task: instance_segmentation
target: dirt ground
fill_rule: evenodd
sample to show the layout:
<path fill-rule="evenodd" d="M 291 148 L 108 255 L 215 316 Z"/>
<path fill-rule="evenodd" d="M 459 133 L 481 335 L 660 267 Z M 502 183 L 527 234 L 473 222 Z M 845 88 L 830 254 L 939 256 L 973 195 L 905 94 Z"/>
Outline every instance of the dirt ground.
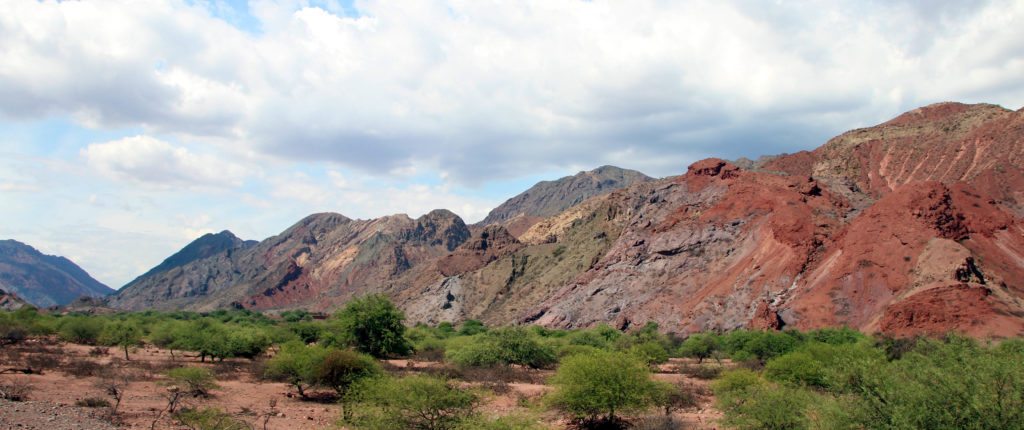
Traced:
<path fill-rule="evenodd" d="M 49 368 L 40 375 L 0 374 L 0 385 L 14 383 L 31 385 L 27 402 L 0 402 L 0 429 L 40 429 L 51 430 L 74 429 L 187 429 L 162 412 L 166 409 L 168 390 L 163 372 L 171 368 L 185 365 L 209 367 L 215 371 L 219 388 L 207 399 L 186 398 L 182 403 L 187 406 L 216 407 L 244 420 L 257 429 L 335 429 L 342 410 L 324 391 L 325 402 L 301 400 L 290 387 L 282 383 L 262 381 L 254 377 L 259 365 L 244 359 L 228 360 L 223 363 L 200 363 L 197 358 L 176 353 L 173 359 L 169 351 L 150 347 L 137 349 L 130 354 L 131 361 L 125 361 L 122 353 L 112 347 L 107 355 L 90 354 L 92 347 L 70 344 L 26 345 L 0 352 L 0 372 L 32 356 L 52 357 L 47 360 L 36 360 Z M 495 391 L 485 399 L 482 408 L 486 415 L 496 416 L 538 409 L 540 398 L 551 389 L 543 383 L 552 372 L 520 370 L 516 375 L 504 375 L 513 382 L 463 382 L 468 387 L 482 387 Z M 75 406 L 76 402 L 89 398 L 99 398 L 114 402 L 102 386 L 103 378 L 96 376 L 73 376 L 70 369 L 83 362 L 94 362 L 107 369 L 118 369 L 117 374 L 127 375 L 123 398 L 111 427 L 106 408 L 86 408 Z M 711 407 L 712 399 L 704 396 L 698 409 L 673 413 L 672 419 L 683 429 L 713 429 L 720 414 Z M 442 363 L 402 360 L 389 360 L 383 364 L 393 373 L 444 372 Z M 665 366 L 654 377 L 669 382 L 685 381 L 704 388 L 708 382 L 673 372 L 676 362 Z M 555 413 L 541 412 L 541 419 L 556 428 L 565 427 L 565 421 Z M 481 380 L 480 375 L 467 375 L 466 379 Z"/>

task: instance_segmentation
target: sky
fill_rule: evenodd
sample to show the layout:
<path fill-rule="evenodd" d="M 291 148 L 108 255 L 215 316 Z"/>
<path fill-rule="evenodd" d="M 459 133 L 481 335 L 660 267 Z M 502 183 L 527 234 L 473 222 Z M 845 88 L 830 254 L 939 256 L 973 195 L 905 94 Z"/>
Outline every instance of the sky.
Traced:
<path fill-rule="evenodd" d="M 71 1 L 0 0 L 0 239 L 14 238 L 47 253 L 67 256 L 103 282 L 117 289 L 202 234 L 228 229 L 244 239 L 264 239 L 315 212 L 335 212 L 362 219 L 400 213 L 415 217 L 436 208 L 449 208 L 470 223 L 482 219 L 490 209 L 535 183 L 610 164 L 661 177 L 684 172 L 689 163 L 707 157 L 750 157 L 811 149 L 845 130 L 877 124 L 908 110 L 940 101 L 987 102 L 1017 110 L 1024 106 L 1024 1 L 874 1 L 450 0 L 252 0 L 93 0 Z"/>

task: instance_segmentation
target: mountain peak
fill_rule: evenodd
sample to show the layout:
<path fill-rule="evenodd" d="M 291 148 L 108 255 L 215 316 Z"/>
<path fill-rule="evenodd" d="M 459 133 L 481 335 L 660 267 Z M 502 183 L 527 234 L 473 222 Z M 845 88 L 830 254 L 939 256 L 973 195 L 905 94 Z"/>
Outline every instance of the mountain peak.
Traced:
<path fill-rule="evenodd" d="M 485 225 L 504 222 L 521 216 L 542 218 L 555 215 L 591 197 L 629 186 L 636 183 L 649 181 L 653 179 L 640 172 L 609 165 L 604 165 L 589 171 L 584 171 L 552 181 L 541 181 L 526 191 L 508 200 L 491 211 L 481 224 Z"/>
<path fill-rule="evenodd" d="M 253 242 L 248 242 L 241 239 L 228 230 L 224 230 L 218 233 L 207 233 L 194 240 L 156 266 L 126 285 L 132 285 L 141 279 L 185 265 L 193 261 L 206 258 L 231 250 L 251 246 Z"/>

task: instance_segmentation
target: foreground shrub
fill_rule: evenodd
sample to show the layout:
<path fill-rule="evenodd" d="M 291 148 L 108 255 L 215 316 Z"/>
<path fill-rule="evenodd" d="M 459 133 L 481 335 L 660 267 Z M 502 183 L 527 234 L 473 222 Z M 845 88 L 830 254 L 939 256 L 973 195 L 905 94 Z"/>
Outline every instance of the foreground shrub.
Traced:
<path fill-rule="evenodd" d="M 215 381 L 214 373 L 209 369 L 197 367 L 180 367 L 168 371 L 167 374 L 171 384 L 176 385 L 180 389 L 195 397 L 208 397 L 210 390 L 219 388 Z"/>
<path fill-rule="evenodd" d="M 550 382 L 556 388 L 549 398 L 552 405 L 578 418 L 593 421 L 618 422 L 618 415 L 639 411 L 656 403 L 663 395 L 667 389 L 666 385 L 651 380 L 649 368 L 638 359 L 626 353 L 602 351 L 591 355 L 575 355 L 566 358 Z"/>
<path fill-rule="evenodd" d="M 294 386 L 301 397 L 308 398 L 306 390 L 317 383 L 321 364 L 328 353 L 328 349 L 318 346 L 308 346 L 300 342 L 292 342 L 282 346 L 281 351 L 266 363 L 264 374 L 268 379 L 282 381 Z"/>
<path fill-rule="evenodd" d="M 315 382 L 320 385 L 334 389 L 339 396 L 343 396 L 350 386 L 360 379 L 376 376 L 382 373 L 380 367 L 373 358 L 350 350 L 332 350 L 327 353 L 316 368 Z"/>
<path fill-rule="evenodd" d="M 343 423 L 350 428 L 367 430 L 414 429 L 456 429 L 475 415 L 479 399 L 475 393 L 461 389 L 444 379 L 427 376 L 409 376 L 402 378 L 384 377 L 380 378 L 364 379 L 356 383 L 345 397 Z"/>
<path fill-rule="evenodd" d="M 510 327 L 491 330 L 479 335 L 471 341 L 457 344 L 453 343 L 446 356 L 447 360 L 459 366 L 486 367 L 501 365 L 506 366 L 516 364 L 536 369 L 549 367 L 555 363 L 557 359 L 553 349 L 540 343 L 535 335 L 525 329 L 518 327 Z"/>
<path fill-rule="evenodd" d="M 341 346 L 352 346 L 360 351 L 376 357 L 383 357 L 407 354 L 411 352 L 411 346 L 405 337 L 404 314 L 386 296 L 378 294 L 372 294 L 354 299 L 347 303 L 344 309 L 335 315 L 337 331 L 335 337 L 331 343 Z"/>
<path fill-rule="evenodd" d="M 178 420 L 181 424 L 192 430 L 251 430 L 250 425 L 244 421 L 233 416 L 219 409 L 210 407 L 212 408 L 199 408 L 195 409 L 183 408 L 174 414 L 174 418 Z"/>

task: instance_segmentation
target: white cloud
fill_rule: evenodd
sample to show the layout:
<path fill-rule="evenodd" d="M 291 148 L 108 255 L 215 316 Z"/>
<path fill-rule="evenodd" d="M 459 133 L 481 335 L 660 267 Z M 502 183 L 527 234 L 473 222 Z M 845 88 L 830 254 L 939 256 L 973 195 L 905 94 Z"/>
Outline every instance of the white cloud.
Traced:
<path fill-rule="evenodd" d="M 404 184 L 371 185 L 360 181 L 347 181 L 337 171 L 328 171 L 326 180 L 317 180 L 304 173 L 296 173 L 268 178 L 271 196 L 278 202 L 306 214 L 316 212 L 333 211 L 355 218 L 373 218 L 388 214 L 403 213 L 416 217 L 435 209 L 448 209 L 458 214 L 468 223 L 476 222 L 484 218 L 489 210 L 498 204 L 501 200 L 467 196 L 454 190 L 447 184 L 432 185 L 415 183 Z M 261 201 L 248 201 L 255 207 L 262 207 Z"/>
<path fill-rule="evenodd" d="M 218 144 L 297 161 L 327 160 L 382 175 L 401 175 L 412 165 L 449 172 L 454 181 L 521 175 L 523 171 L 609 163 L 611 154 L 635 153 L 635 166 L 655 166 L 654 174 L 679 173 L 696 155 L 751 155 L 810 147 L 836 131 L 883 120 L 916 105 L 950 99 L 1003 103 L 1015 108 L 1024 100 L 1024 3 L 1011 1 L 971 2 L 835 2 L 826 4 L 702 1 L 693 2 L 540 0 L 519 2 L 453 1 L 413 2 L 370 0 L 357 3 L 361 17 L 345 16 L 338 5 L 326 9 L 305 7 L 305 1 L 253 1 L 248 8 L 260 22 L 262 32 L 242 31 L 211 15 L 212 9 L 225 16 L 224 3 L 214 1 L 208 9 L 179 1 L 38 2 L 34 0 L 9 0 L 0 16 L 0 112 L 25 118 L 65 112 L 92 126 L 137 125 L 154 132 L 220 139 Z"/>
<path fill-rule="evenodd" d="M 140 135 L 103 143 L 90 144 L 80 152 L 91 167 L 112 178 L 131 180 L 160 187 L 200 186 L 211 187 L 236 187 L 242 184 L 247 172 L 241 165 L 207 154 L 197 154 L 183 147 L 178 147 L 166 142 L 148 136 Z"/>

